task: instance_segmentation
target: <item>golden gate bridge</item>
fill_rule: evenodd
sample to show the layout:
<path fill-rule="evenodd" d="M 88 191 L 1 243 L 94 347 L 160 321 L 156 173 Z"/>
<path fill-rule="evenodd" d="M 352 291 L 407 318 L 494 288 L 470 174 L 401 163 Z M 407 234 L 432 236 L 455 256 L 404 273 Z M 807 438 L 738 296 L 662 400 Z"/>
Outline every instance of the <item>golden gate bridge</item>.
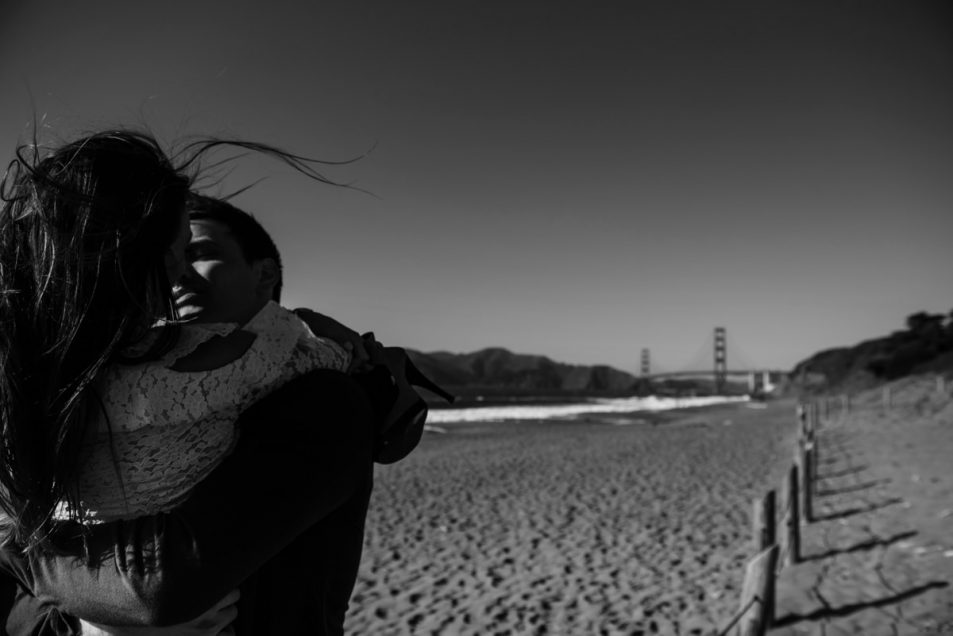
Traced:
<path fill-rule="evenodd" d="M 728 392 L 729 385 L 742 386 L 750 393 L 769 393 L 788 372 L 785 370 L 771 369 L 754 366 L 743 362 L 730 369 L 728 365 L 728 347 L 727 330 L 723 327 L 715 327 L 713 333 L 713 342 L 711 366 L 703 370 L 696 364 L 692 370 L 662 371 L 652 371 L 652 361 L 650 348 L 642 348 L 640 359 L 640 378 L 650 382 L 664 382 L 668 380 L 686 380 L 711 381 L 713 393 L 720 394 Z"/>

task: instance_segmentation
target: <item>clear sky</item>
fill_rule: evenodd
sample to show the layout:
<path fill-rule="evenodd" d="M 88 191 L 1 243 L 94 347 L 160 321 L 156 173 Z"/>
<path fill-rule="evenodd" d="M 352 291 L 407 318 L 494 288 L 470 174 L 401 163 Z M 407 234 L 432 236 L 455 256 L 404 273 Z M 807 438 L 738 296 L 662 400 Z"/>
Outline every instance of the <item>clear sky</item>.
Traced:
<path fill-rule="evenodd" d="M 9 159 L 18 140 L 27 140 L 35 113 L 46 141 L 106 126 L 147 126 L 167 143 L 190 133 L 241 136 L 328 160 L 370 155 L 328 175 L 374 193 L 321 186 L 270 162 L 250 157 L 209 194 L 229 193 L 263 176 L 266 180 L 234 201 L 262 219 L 286 257 L 286 305 L 314 307 L 390 344 L 460 352 L 494 345 L 574 363 L 604 363 L 637 372 L 640 349 L 648 346 L 656 366 L 672 371 L 709 363 L 713 326 L 727 327 L 731 363 L 787 368 L 815 351 L 889 333 L 916 311 L 948 312 L 953 306 L 953 23 L 949 2 L 877 1 L 722 2 L 638 1 L 604 3 L 492 1 L 202 2 L 35 2 L 7 0 L 0 30 L 0 144 Z"/>

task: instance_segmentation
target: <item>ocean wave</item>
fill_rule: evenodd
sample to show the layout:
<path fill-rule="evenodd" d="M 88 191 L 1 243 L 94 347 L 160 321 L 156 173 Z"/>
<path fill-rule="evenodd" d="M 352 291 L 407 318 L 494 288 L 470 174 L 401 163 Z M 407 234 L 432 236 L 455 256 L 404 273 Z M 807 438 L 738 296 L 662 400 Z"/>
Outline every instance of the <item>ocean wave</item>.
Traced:
<path fill-rule="evenodd" d="M 548 419 L 564 419 L 586 414 L 621 413 L 640 411 L 657 411 L 704 406 L 727 403 L 748 401 L 748 396 L 719 396 L 672 398 L 650 396 L 643 398 L 614 398 L 594 399 L 588 402 L 556 405 L 519 405 L 437 409 L 431 410 L 427 418 L 428 424 L 437 424 L 467 422 L 512 421 Z"/>

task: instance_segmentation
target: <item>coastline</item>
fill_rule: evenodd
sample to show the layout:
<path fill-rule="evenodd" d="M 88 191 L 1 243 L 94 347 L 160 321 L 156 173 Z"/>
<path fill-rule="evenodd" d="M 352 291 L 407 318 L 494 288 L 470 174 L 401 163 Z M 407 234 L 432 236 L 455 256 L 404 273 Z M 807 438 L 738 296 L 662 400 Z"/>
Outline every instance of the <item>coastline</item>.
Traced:
<path fill-rule="evenodd" d="M 573 400 L 539 402 L 533 399 L 493 404 L 476 404 L 431 410 L 428 416 L 428 424 L 439 425 L 472 422 L 550 421 L 607 417 L 622 420 L 643 414 L 750 402 L 749 396 L 740 396 L 640 397 L 629 396 L 625 397 L 580 397 Z"/>

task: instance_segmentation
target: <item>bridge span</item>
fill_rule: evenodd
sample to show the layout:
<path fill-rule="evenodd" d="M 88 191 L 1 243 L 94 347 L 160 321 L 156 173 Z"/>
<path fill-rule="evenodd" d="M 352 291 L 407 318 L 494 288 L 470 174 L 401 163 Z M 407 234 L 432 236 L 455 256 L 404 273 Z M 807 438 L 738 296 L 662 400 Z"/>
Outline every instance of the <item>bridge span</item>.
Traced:
<path fill-rule="evenodd" d="M 639 376 L 649 379 L 659 379 L 679 377 L 690 378 L 711 378 L 714 374 L 713 369 L 706 369 L 704 370 L 689 370 L 651 373 Z M 733 378 L 744 377 L 754 374 L 762 375 L 767 373 L 773 378 L 787 375 L 788 370 L 762 369 L 736 369 L 732 370 L 725 370 L 724 374 Z"/>
<path fill-rule="evenodd" d="M 770 392 L 789 373 L 785 370 L 770 370 L 758 369 L 752 370 L 742 369 L 726 370 L 716 373 L 709 369 L 705 370 L 662 372 L 639 376 L 649 381 L 663 382 L 667 380 L 694 380 L 711 381 L 716 388 L 716 392 L 721 393 L 729 381 L 734 385 L 746 383 L 748 391 L 752 393 L 756 391 Z"/>

